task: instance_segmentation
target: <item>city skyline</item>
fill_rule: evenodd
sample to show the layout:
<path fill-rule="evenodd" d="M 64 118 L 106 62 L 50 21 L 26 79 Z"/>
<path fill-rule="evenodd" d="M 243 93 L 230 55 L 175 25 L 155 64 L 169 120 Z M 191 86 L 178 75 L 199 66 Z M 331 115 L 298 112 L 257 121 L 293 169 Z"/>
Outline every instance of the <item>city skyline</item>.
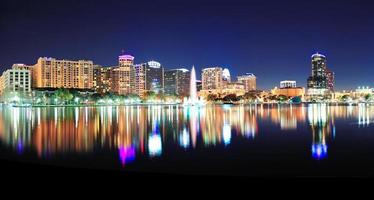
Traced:
<path fill-rule="evenodd" d="M 55 1 L 53 4 L 40 0 L 31 2 L 22 1 L 1 2 L 0 44 L 1 42 L 0 68 L 3 72 L 14 63 L 22 63 L 29 64 L 40 56 L 63 58 L 74 60 L 89 59 L 102 66 L 111 66 L 117 63 L 116 55 L 123 49 L 128 53 L 135 56 L 138 63 L 151 60 L 159 61 L 167 68 L 188 67 L 195 65 L 198 71 L 205 67 L 220 66 L 230 69 L 233 77 L 247 73 L 254 73 L 258 78 L 259 89 L 268 89 L 278 85 L 278 81 L 287 79 L 296 80 L 300 86 L 306 86 L 305 76 L 310 75 L 310 55 L 316 52 L 322 53 L 328 57 L 329 68 L 336 73 L 336 89 L 352 89 L 362 85 L 372 86 L 373 80 L 370 76 L 374 62 L 370 52 L 374 51 L 372 34 L 374 24 L 372 10 L 374 6 L 370 1 L 360 1 L 359 4 L 352 0 L 323 2 L 319 0 L 311 2 L 300 2 L 289 0 L 285 3 L 270 1 L 217 1 L 205 0 L 199 3 L 192 1 L 177 3 L 165 0 L 160 0 L 155 4 L 150 4 L 140 1 L 92 1 L 88 4 L 84 1 Z M 82 16 L 82 10 L 92 14 Z M 197 79 L 201 79 L 199 72 Z M 118 12 L 125 9 L 127 12 Z"/>
<path fill-rule="evenodd" d="M 135 56 L 125 53 L 122 49 L 122 53 L 118 56 L 120 64 L 109 66 L 107 65 L 100 65 L 96 63 L 91 59 L 82 59 L 72 60 L 64 58 L 46 57 L 39 57 L 35 64 L 25 63 L 13 63 L 11 67 L 4 69 L 1 74 L 12 68 L 20 66 L 29 70 L 34 67 L 40 67 L 40 60 L 52 60 L 55 62 L 57 61 L 58 63 L 63 62 L 69 63 L 68 66 L 72 66 L 71 64 L 73 63 L 81 65 L 85 67 L 89 67 L 93 77 L 95 72 L 94 68 L 97 67 L 104 69 L 110 70 L 113 68 L 121 68 L 121 57 L 130 57 L 131 61 L 130 66 L 134 67 L 134 74 L 140 66 L 146 65 L 150 63 L 154 63 L 162 67 L 161 68 L 166 71 L 170 70 L 185 69 L 189 70 L 189 67 L 179 67 L 170 68 L 166 67 L 161 63 L 155 60 L 151 60 L 144 62 L 137 62 Z M 230 68 L 224 68 L 224 70 L 222 66 L 214 66 L 216 67 L 209 66 L 201 67 L 201 73 L 198 73 L 201 82 L 204 78 L 202 76 L 207 69 L 221 68 L 221 74 L 223 71 L 223 74 L 228 73 L 229 79 L 232 78 L 227 82 L 241 82 L 239 78 L 244 76 L 253 75 L 256 79 L 259 78 L 254 75 L 256 74 L 246 72 L 239 74 L 233 75 Z M 335 79 L 335 73 L 329 69 L 326 69 L 326 73 L 331 73 L 333 77 L 331 81 L 327 83 L 332 91 L 336 88 L 341 91 L 352 90 L 356 89 L 360 87 L 371 87 L 370 83 L 369 85 L 358 85 L 354 87 L 350 88 L 342 88 L 336 85 Z M 317 52 L 311 56 L 312 60 L 311 66 L 313 74 L 314 66 L 314 62 L 313 57 L 317 55 L 318 56 L 322 56 L 325 60 L 325 65 L 329 66 L 326 62 L 329 59 L 324 55 Z M 269 88 L 259 87 L 254 87 L 260 90 L 269 90 L 273 88 L 278 86 L 279 81 L 287 80 L 287 79 L 279 80 L 272 80 L 275 84 Z M 309 77 L 304 85 L 302 80 L 301 83 L 294 78 L 293 81 L 297 82 L 300 87 L 309 88 Z M 90 88 L 94 89 L 94 85 L 90 86 L 80 87 L 88 89 Z M 95 80 L 89 80 L 89 82 L 95 82 Z M 61 88 L 56 86 L 54 88 Z M 56 69 L 50 69 L 53 70 L 58 70 Z M 224 82 L 224 77 L 222 79 Z M 34 79 L 39 81 L 39 79 Z M 288 79 L 289 80 L 293 79 Z"/>

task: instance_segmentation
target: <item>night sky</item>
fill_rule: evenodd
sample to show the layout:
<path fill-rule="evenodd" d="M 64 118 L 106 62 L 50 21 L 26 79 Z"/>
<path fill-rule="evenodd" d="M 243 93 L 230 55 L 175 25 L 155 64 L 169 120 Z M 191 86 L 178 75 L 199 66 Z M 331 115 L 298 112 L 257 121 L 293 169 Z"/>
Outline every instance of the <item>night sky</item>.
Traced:
<path fill-rule="evenodd" d="M 168 0 L 142 0 L 122 1 L 106 0 L 98 1 L 90 0 L 84 1 L 62 0 L 45 1 L 37 0 L 0 0 L 0 70 L 8 68 L 14 63 L 35 64 L 38 57 L 43 56 L 68 59 L 89 59 L 100 65 L 107 66 L 116 65 L 118 56 L 122 49 L 135 57 L 137 63 L 155 60 L 161 62 L 165 68 L 188 67 L 195 65 L 198 71 L 203 67 L 218 66 L 228 67 L 233 77 L 248 72 L 255 73 L 258 78 L 258 88 L 264 89 L 278 86 L 279 81 L 287 79 L 297 80 L 299 86 L 305 86 L 311 69 L 310 56 L 317 51 L 326 55 L 328 59 L 328 67 L 336 73 L 336 89 L 354 88 L 360 85 L 374 86 L 374 3 L 368 0 L 315 0 L 311 1 L 295 0 L 190 0 L 186 1 Z"/>

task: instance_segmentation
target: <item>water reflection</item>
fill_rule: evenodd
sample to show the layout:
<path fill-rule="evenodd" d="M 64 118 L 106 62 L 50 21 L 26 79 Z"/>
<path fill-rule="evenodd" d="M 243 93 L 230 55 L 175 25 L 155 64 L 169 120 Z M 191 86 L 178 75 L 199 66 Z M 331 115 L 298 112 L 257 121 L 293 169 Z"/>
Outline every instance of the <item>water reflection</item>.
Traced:
<path fill-rule="evenodd" d="M 332 131 L 330 130 L 335 130 L 334 120 L 334 116 L 330 114 L 332 106 L 331 108 L 325 104 L 311 104 L 308 108 L 308 119 L 312 132 L 313 139 L 312 148 L 312 154 L 313 158 L 318 159 L 323 159 L 327 157 L 327 151 L 328 147 L 327 142 L 327 138 L 330 138 Z"/>
<path fill-rule="evenodd" d="M 271 124 L 279 127 L 279 133 L 297 130 L 297 134 L 308 134 L 311 138 L 311 156 L 317 160 L 327 158 L 329 143 L 333 142 L 336 134 L 335 119 L 358 119 L 358 128 L 369 126 L 374 114 L 374 107 L 366 105 L 350 106 L 329 106 L 325 104 L 310 104 L 308 105 L 284 105 L 218 106 L 196 107 L 162 106 L 138 106 L 66 108 L 27 108 L 1 107 L 0 124 L 0 139 L 3 145 L 7 145 L 19 153 L 29 150 L 36 151 L 39 158 L 47 158 L 68 153 L 89 153 L 97 151 L 112 151 L 117 152 L 120 163 L 124 166 L 136 161 L 136 157 L 145 156 L 153 158 L 163 156 L 164 148 L 176 146 L 187 151 L 197 148 L 208 148 L 219 145 L 226 147 L 232 145 L 233 139 L 237 138 L 254 141 L 259 134 L 266 134 L 259 131 L 259 124 L 266 126 Z M 310 130 L 304 130 L 307 126 Z"/>

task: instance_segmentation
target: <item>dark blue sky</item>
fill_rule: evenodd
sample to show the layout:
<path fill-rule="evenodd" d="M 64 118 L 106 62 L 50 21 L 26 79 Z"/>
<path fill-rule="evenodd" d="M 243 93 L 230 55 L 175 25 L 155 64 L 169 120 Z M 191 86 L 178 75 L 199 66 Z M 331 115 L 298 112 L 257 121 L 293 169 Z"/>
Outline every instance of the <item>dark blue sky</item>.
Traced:
<path fill-rule="evenodd" d="M 310 56 L 317 51 L 328 56 L 328 67 L 336 73 L 337 88 L 354 88 L 359 85 L 374 85 L 374 3 L 368 0 L 315 0 L 311 1 L 291 0 L 190 0 L 186 1 L 170 0 L 141 0 L 123 1 L 105 0 L 100 1 L 90 0 L 83 1 L 63 0 L 46 1 L 38 0 L 1 0 L 0 5 L 0 70 L 10 67 L 12 63 L 34 64 L 39 56 L 44 56 L 69 59 L 88 59 L 105 66 L 115 65 L 122 49 L 135 56 L 137 64 L 153 59 L 159 61 L 167 68 L 183 66 L 189 67 L 194 64 L 198 70 L 210 66 L 227 66 L 234 76 L 248 72 L 257 74 L 259 88 L 269 88 L 278 85 L 280 80 L 289 79 L 297 80 L 299 85 L 305 86 L 307 77 L 311 73 Z"/>

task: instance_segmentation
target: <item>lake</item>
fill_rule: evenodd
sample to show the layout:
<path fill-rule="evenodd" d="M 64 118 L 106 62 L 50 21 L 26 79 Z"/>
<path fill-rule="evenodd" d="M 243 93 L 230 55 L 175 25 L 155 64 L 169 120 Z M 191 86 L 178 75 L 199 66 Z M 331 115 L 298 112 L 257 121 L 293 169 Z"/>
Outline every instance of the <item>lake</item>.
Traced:
<path fill-rule="evenodd" d="M 372 176 L 374 172 L 374 106 L 362 104 L 349 106 L 320 104 L 276 105 L 214 105 L 202 107 L 166 106 L 58 107 L 20 108 L 5 106 L 0 107 L 0 158 L 19 162 L 78 168 L 92 168 L 97 169 L 176 174 L 252 176 Z"/>

